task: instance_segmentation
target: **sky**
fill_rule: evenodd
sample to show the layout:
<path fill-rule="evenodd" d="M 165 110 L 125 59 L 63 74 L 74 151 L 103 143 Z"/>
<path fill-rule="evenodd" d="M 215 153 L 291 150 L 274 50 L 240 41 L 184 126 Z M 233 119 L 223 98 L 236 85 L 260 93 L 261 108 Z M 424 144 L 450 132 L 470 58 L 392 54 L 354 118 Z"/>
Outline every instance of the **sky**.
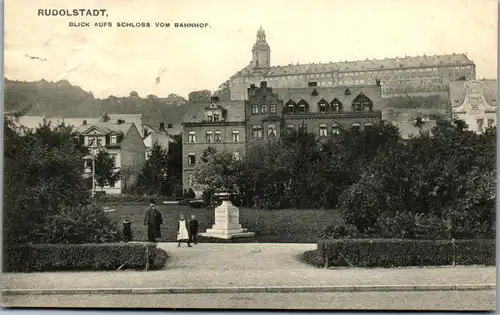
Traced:
<path fill-rule="evenodd" d="M 214 90 L 231 76 L 249 63 L 258 28 L 262 25 L 265 30 L 270 47 L 272 65 L 384 58 L 452 53 L 466 53 L 476 64 L 477 78 L 497 79 L 497 0 L 225 0 L 27 0 L 5 0 L 5 35 L 4 74 L 7 78 L 28 81 L 45 80 L 50 81 L 67 80 L 103 99 L 110 95 L 125 96 L 134 90 L 144 97 L 150 93 L 162 97 L 174 92 L 185 97 L 192 91 L 205 89 Z M 106 9 L 107 17 L 38 16 L 39 9 Z M 69 22 L 113 22 L 113 27 L 69 27 Z M 116 22 L 150 22 L 150 28 L 130 28 L 116 27 Z M 184 23 L 209 23 L 208 28 L 173 28 L 175 22 Z M 157 28 L 154 22 L 170 22 L 171 28 Z"/>

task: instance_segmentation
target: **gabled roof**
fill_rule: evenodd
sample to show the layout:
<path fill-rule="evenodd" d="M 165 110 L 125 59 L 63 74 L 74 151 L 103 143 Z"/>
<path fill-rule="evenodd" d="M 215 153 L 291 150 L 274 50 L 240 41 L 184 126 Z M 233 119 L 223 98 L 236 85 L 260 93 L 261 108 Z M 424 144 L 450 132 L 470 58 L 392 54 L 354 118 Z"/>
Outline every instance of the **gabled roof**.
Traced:
<path fill-rule="evenodd" d="M 467 83 L 473 81 L 457 81 L 450 83 L 449 88 L 450 100 L 453 107 L 459 107 L 464 101 L 466 97 L 467 89 Z M 485 99 L 487 103 L 491 106 L 497 106 L 497 97 L 498 89 L 497 80 L 481 80 L 482 86 L 482 92 Z"/>
<path fill-rule="evenodd" d="M 245 122 L 245 101 L 239 100 L 241 101 L 221 101 L 217 103 L 222 106 L 225 111 L 226 118 L 225 119 L 226 122 Z M 202 123 L 205 119 L 205 106 L 210 103 L 205 104 L 200 104 L 197 106 L 190 107 L 183 117 L 183 123 Z"/>
<path fill-rule="evenodd" d="M 22 116 L 20 119 L 19 124 L 29 128 L 36 128 L 42 123 L 45 118 L 47 122 L 51 122 L 51 126 L 56 126 L 62 123 L 68 126 L 74 126 L 75 129 L 78 129 L 80 125 L 82 125 L 83 121 L 86 121 L 88 125 L 100 123 L 101 117 L 57 117 L 43 116 L 37 115 L 39 116 Z M 108 122 L 112 123 L 116 123 L 119 119 L 127 123 L 134 123 L 138 129 L 142 124 L 142 114 L 121 114 L 105 113 L 109 118 Z"/>
<path fill-rule="evenodd" d="M 120 123 L 122 124 L 114 123 L 106 123 L 98 122 L 100 123 L 88 124 L 84 125 L 82 124 L 78 127 L 77 132 L 81 134 L 83 134 L 94 128 L 96 128 L 102 131 L 107 134 L 111 134 L 113 133 L 126 135 L 125 134 L 136 124 L 132 123 Z"/>
<path fill-rule="evenodd" d="M 317 111 L 317 105 L 319 101 L 323 99 L 331 104 L 334 99 L 336 99 L 342 103 L 344 110 L 349 110 L 352 101 L 362 93 L 374 103 L 373 110 L 380 110 L 385 107 L 385 103 L 381 96 L 381 86 L 349 87 L 343 86 L 345 87 L 315 87 L 293 88 L 287 89 L 273 88 L 273 92 L 277 93 L 279 98 L 283 100 L 285 105 L 290 99 L 297 103 L 301 100 L 305 100 L 309 105 L 311 111 Z M 346 95 L 345 90 L 349 89 L 351 95 Z M 317 95 L 313 95 L 314 89 L 317 93 Z"/>

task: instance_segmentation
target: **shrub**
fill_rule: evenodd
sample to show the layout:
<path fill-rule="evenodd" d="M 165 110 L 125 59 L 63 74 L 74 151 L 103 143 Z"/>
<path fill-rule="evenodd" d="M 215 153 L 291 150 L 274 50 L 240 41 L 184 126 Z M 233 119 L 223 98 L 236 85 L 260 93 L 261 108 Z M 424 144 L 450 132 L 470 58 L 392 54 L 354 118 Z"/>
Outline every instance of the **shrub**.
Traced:
<path fill-rule="evenodd" d="M 339 197 L 339 204 L 341 213 L 343 218 L 347 224 L 354 225 L 360 232 L 364 232 L 367 228 L 374 227 L 376 224 L 377 219 L 381 213 L 381 209 L 384 209 L 379 193 L 367 186 L 361 183 L 356 183 L 347 188 Z"/>
<path fill-rule="evenodd" d="M 355 267 L 386 267 L 409 266 L 429 266 L 452 265 L 454 261 L 459 265 L 481 264 L 486 265 L 495 265 L 495 240 L 456 240 L 454 246 L 452 240 L 420 240 L 398 239 L 346 239 L 342 240 L 322 240 L 318 242 L 317 254 L 322 263 L 328 253 L 328 266 L 349 266 L 344 257 Z"/>
<path fill-rule="evenodd" d="M 195 191 L 194 193 L 193 189 L 189 188 L 190 189 L 186 192 L 185 197 L 185 198 L 190 199 L 194 199 L 196 196 Z"/>
<path fill-rule="evenodd" d="M 141 195 L 128 194 L 124 195 L 105 195 L 98 198 L 99 202 L 104 204 L 131 203 L 148 203 L 152 200 L 155 200 L 156 202 L 160 202 L 160 198 L 157 196 Z"/>
<path fill-rule="evenodd" d="M 12 251 L 7 252 L 8 256 L 5 262 L 4 271 L 8 272 L 23 271 L 55 271 L 100 270 L 117 270 L 120 266 L 123 269 L 144 269 L 146 265 L 146 250 L 149 249 L 149 260 L 151 269 L 161 269 L 166 262 L 167 256 L 163 250 L 156 248 L 156 243 L 108 243 L 106 244 L 83 244 L 77 245 L 53 244 L 32 244 L 19 246 L 13 249 L 17 254 L 11 256 Z"/>
<path fill-rule="evenodd" d="M 67 244 L 106 243 L 119 241 L 121 238 L 121 234 L 117 225 L 117 222 L 113 220 L 106 214 L 101 206 L 95 204 L 62 208 L 59 214 L 46 217 L 43 224 L 34 230 L 32 241 L 36 243 Z"/>
<path fill-rule="evenodd" d="M 337 224 L 331 225 L 326 226 L 321 232 L 320 235 L 321 238 L 333 239 L 348 238 L 356 238 L 360 236 L 356 226 L 352 225 L 346 224 L 342 222 Z"/>

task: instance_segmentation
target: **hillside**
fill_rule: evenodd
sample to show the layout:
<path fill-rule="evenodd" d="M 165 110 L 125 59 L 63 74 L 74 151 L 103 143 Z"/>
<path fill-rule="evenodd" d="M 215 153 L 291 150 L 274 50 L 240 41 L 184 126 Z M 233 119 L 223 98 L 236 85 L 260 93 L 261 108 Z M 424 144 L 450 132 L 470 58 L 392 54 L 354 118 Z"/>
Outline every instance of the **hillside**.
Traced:
<path fill-rule="evenodd" d="M 98 117 L 104 112 L 130 114 L 142 112 L 147 121 L 178 124 L 187 108 L 196 105 L 188 103 L 186 99 L 176 94 L 171 94 L 164 99 L 150 94 L 145 98 L 140 97 L 137 93 L 132 91 L 128 97 L 120 97 L 110 96 L 105 99 L 94 98 L 92 94 L 77 86 L 72 85 L 67 81 L 49 82 L 43 79 L 35 82 L 15 81 L 4 78 L 4 111 L 14 110 L 24 108 L 32 104 L 33 106 L 27 115 L 39 115 L 73 117 Z"/>

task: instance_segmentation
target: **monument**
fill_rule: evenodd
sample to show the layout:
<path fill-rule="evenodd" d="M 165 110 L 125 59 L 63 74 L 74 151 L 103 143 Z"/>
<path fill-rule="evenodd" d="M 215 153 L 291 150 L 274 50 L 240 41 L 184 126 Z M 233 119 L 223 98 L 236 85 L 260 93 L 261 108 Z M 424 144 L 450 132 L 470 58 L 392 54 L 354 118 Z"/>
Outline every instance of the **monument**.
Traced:
<path fill-rule="evenodd" d="M 219 193 L 215 195 L 223 201 L 219 206 L 215 208 L 215 224 L 204 233 L 198 234 L 203 237 L 208 237 L 224 239 L 228 239 L 244 237 L 251 237 L 255 236 L 255 232 L 250 232 L 243 228 L 239 222 L 239 208 L 233 205 L 229 198 L 229 193 Z"/>

